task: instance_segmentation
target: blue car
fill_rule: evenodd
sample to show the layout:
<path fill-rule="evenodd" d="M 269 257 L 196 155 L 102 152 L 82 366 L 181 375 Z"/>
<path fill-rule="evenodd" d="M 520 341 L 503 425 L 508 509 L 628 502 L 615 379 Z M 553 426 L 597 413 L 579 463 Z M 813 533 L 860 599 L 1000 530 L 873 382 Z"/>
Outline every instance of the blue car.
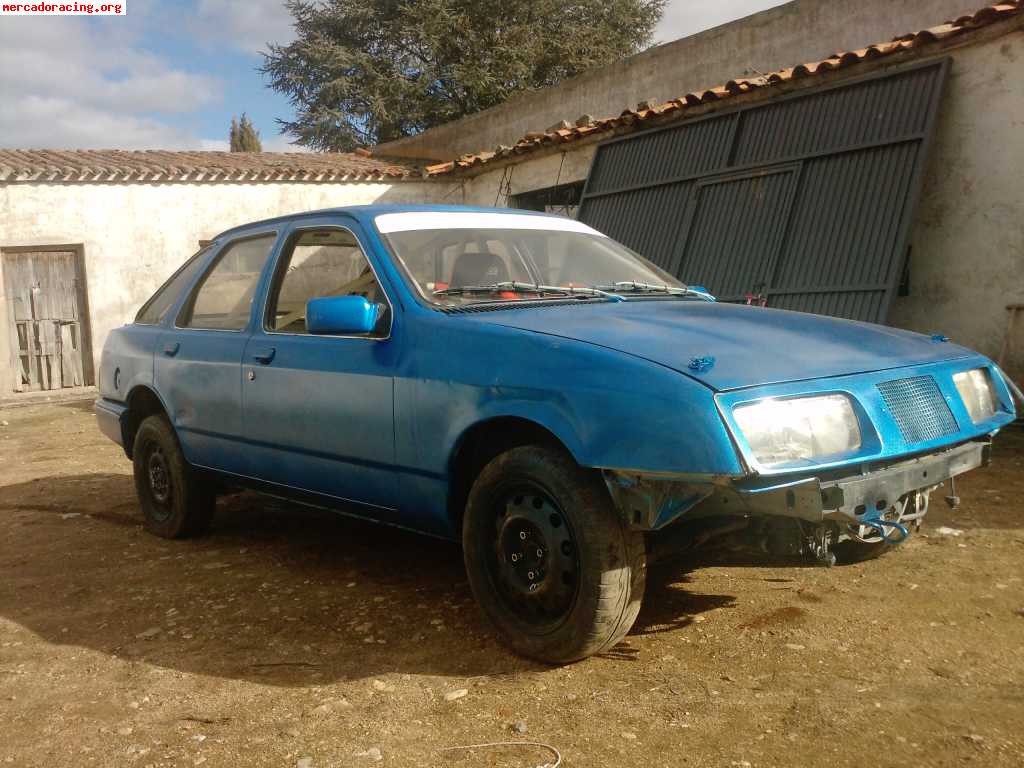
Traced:
<path fill-rule="evenodd" d="M 218 492 L 243 487 L 462 542 L 471 589 L 502 640 L 523 656 L 565 663 L 608 649 L 625 636 L 641 607 L 648 552 L 667 543 L 683 548 L 721 538 L 761 551 L 820 561 L 871 556 L 904 539 L 927 512 L 931 491 L 955 476 L 987 462 L 993 434 L 1015 418 L 1009 382 L 989 359 L 941 338 L 814 315 L 715 302 L 705 290 L 687 286 L 620 244 L 575 220 L 521 211 L 406 206 L 338 208 L 267 220 L 228 230 L 190 259 L 140 310 L 134 322 L 111 333 L 102 354 L 98 424 L 129 456 L 147 529 L 172 539 L 200 534 L 209 526 Z"/>

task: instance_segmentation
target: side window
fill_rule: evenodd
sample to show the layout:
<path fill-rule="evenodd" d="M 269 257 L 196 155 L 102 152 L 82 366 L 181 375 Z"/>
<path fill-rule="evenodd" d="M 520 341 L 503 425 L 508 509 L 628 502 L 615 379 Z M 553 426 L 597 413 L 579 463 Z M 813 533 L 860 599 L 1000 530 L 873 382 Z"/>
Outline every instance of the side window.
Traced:
<path fill-rule="evenodd" d="M 282 258 L 274 288 L 269 298 L 266 325 L 268 330 L 286 333 L 308 334 L 305 319 L 307 301 L 312 299 L 330 296 L 359 295 L 387 307 L 387 300 L 365 255 L 354 235 L 346 230 L 334 229 L 304 231 L 293 237 Z M 390 322 L 389 310 L 383 313 L 372 336 L 386 335 Z"/>
<path fill-rule="evenodd" d="M 206 274 L 189 303 L 183 309 L 179 322 L 180 327 L 211 330 L 243 330 L 247 324 L 256 287 L 261 272 L 276 239 L 276 234 L 268 234 L 236 242 L 227 246 L 211 269 Z"/>
<path fill-rule="evenodd" d="M 139 311 L 135 319 L 135 324 L 154 325 L 162 322 L 186 285 L 190 284 L 202 263 L 206 251 L 205 247 L 193 256 L 147 301 Z"/>

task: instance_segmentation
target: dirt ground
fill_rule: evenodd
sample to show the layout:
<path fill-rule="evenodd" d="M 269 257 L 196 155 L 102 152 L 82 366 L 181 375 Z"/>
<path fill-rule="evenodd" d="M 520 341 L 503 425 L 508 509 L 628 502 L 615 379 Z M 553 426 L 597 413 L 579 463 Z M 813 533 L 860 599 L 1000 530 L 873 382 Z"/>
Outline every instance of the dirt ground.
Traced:
<path fill-rule="evenodd" d="M 196 541 L 165 542 L 143 532 L 126 458 L 97 432 L 89 403 L 10 408 L 0 411 L 0 766 L 530 766 L 554 760 L 545 750 L 529 747 L 443 751 L 450 747 L 500 741 L 540 741 L 561 749 L 565 766 L 793 766 L 936 765 L 1021 766 L 1024 753 L 1024 430 L 1010 428 L 997 439 L 995 464 L 960 481 L 962 508 L 950 513 L 937 493 L 925 531 L 878 561 L 830 569 L 715 559 L 669 561 L 651 571 L 644 609 L 628 640 L 604 656 L 557 669 L 511 657 L 496 642 L 470 597 L 458 547 L 246 494 L 222 500 L 212 535 Z M 940 524 L 961 529 L 959 536 L 937 534 Z"/>

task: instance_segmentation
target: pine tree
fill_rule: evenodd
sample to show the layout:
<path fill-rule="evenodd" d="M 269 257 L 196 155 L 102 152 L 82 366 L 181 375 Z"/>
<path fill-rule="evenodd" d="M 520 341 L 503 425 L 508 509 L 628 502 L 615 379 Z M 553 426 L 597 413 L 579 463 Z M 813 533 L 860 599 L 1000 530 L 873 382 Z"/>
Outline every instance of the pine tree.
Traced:
<path fill-rule="evenodd" d="M 287 0 L 287 6 L 295 19 L 296 40 L 286 45 L 270 45 L 262 69 L 272 88 L 290 98 L 297 117 L 277 123 L 301 145 L 322 150 L 347 150 L 403 137 L 496 105 L 523 90 L 543 88 L 634 53 L 648 45 L 666 0 L 361 0 Z"/>
<path fill-rule="evenodd" d="M 254 127 L 250 119 L 243 113 L 240 120 L 232 118 L 229 137 L 231 152 L 262 152 L 262 146 L 258 131 Z"/>

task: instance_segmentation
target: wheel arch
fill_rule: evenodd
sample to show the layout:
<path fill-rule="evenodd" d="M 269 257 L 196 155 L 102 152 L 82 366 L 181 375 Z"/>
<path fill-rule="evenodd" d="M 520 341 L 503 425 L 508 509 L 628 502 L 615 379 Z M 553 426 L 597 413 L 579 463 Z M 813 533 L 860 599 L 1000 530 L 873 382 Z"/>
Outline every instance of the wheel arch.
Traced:
<path fill-rule="evenodd" d="M 133 457 L 134 439 L 140 425 L 145 418 L 154 415 L 162 415 L 169 419 L 169 412 L 162 400 L 152 387 L 142 384 L 134 387 L 129 393 L 126 399 L 127 409 L 122 420 L 122 432 L 124 449 L 129 459 Z"/>
<path fill-rule="evenodd" d="M 461 434 L 455 444 L 448 462 L 449 489 L 447 510 L 452 532 L 457 536 L 461 535 L 462 520 L 469 494 L 473 484 L 484 467 L 499 454 L 519 446 L 537 444 L 550 446 L 562 450 L 574 460 L 578 461 L 577 457 L 564 440 L 548 427 L 535 420 L 521 416 L 492 416 L 472 424 Z"/>

